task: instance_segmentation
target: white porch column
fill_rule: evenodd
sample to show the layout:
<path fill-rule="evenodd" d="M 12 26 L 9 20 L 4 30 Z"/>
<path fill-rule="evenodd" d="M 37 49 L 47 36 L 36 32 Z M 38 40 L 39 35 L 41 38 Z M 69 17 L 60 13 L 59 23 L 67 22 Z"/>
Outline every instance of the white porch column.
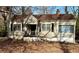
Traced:
<path fill-rule="evenodd" d="M 60 22 L 58 19 L 57 24 L 57 40 L 60 41 L 60 36 L 59 33 L 60 35 L 59 28 L 59 24 L 60 26 L 59 22 Z"/>
<path fill-rule="evenodd" d="M 75 30 L 76 24 L 75 22 L 74 29 L 74 34 L 73 39 L 75 44 L 75 34 L 76 28 Z"/>

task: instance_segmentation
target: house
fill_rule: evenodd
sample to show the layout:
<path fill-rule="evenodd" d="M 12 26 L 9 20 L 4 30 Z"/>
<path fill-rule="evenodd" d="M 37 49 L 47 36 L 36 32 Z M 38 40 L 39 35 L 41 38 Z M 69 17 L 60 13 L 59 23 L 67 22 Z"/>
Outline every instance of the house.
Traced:
<path fill-rule="evenodd" d="M 56 14 L 49 14 L 35 15 L 22 15 L 24 16 L 20 15 L 14 15 L 9 23 L 8 29 L 9 27 L 8 35 L 10 38 L 21 39 L 23 39 L 28 41 L 31 40 L 29 41 L 35 40 L 33 41 L 44 39 L 44 40 L 53 41 L 58 41 L 63 42 L 63 41 L 67 42 L 71 42 L 74 43 L 75 41 L 75 30 L 76 22 L 75 17 L 71 14 L 60 14 L 60 11 L 58 10 L 57 9 Z"/>

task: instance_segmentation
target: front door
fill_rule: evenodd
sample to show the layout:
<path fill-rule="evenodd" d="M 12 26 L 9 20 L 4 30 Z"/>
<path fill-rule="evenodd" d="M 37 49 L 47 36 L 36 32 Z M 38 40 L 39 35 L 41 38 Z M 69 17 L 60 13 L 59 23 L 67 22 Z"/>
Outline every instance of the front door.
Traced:
<path fill-rule="evenodd" d="M 31 33 L 30 35 L 33 36 L 37 35 L 35 34 L 36 28 L 36 24 L 30 24 L 29 26 Z"/>

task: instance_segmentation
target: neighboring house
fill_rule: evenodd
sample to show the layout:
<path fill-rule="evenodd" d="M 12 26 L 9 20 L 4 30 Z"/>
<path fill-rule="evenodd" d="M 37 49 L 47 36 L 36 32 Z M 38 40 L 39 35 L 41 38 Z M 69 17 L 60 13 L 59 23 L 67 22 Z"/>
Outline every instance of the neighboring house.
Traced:
<path fill-rule="evenodd" d="M 61 13 L 57 11 L 57 13 L 55 14 L 49 14 L 35 15 L 22 15 L 24 16 L 20 15 L 14 15 L 10 22 L 9 23 L 9 29 L 8 34 L 10 38 L 21 39 L 23 38 L 25 40 L 31 40 L 29 41 L 36 40 L 34 41 L 38 40 L 45 39 L 43 40 L 55 41 L 59 41 L 63 42 L 61 41 L 70 42 L 74 43 L 75 41 L 75 31 L 76 21 L 75 17 L 71 14 L 59 14 Z"/>

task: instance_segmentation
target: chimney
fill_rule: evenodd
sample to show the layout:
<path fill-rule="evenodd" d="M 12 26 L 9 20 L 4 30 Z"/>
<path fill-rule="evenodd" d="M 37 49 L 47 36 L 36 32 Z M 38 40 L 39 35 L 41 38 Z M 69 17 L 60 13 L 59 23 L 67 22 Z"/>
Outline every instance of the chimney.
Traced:
<path fill-rule="evenodd" d="M 56 12 L 57 16 L 61 15 L 60 14 L 60 10 L 58 8 Z"/>

